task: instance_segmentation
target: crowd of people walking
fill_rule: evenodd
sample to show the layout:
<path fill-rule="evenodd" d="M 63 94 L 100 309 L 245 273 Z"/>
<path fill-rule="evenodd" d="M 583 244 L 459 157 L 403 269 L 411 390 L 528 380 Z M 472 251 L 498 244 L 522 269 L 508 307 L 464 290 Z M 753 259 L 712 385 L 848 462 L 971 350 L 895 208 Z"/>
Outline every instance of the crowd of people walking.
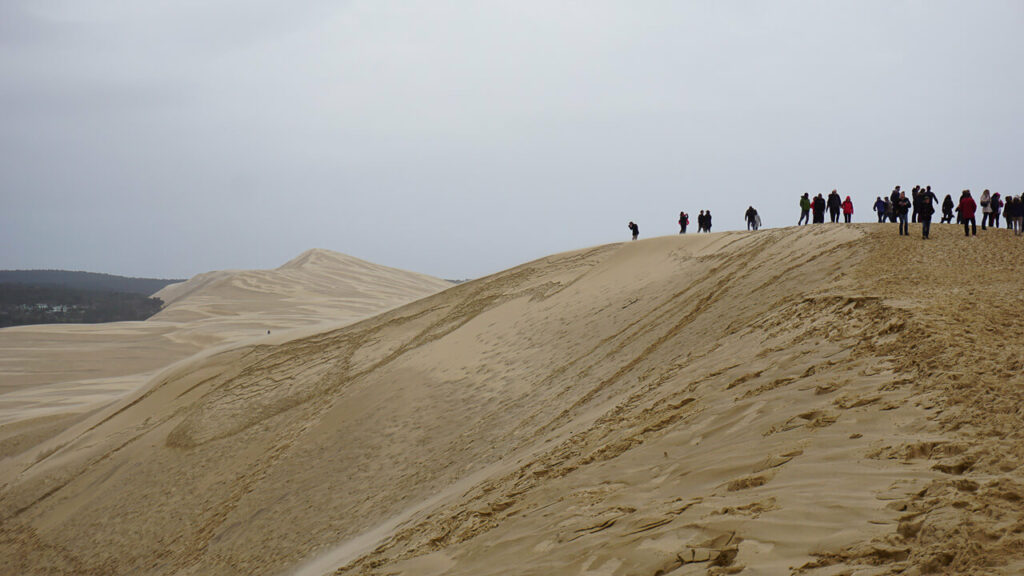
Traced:
<path fill-rule="evenodd" d="M 1012 230 L 1016 236 L 1024 235 L 1024 195 L 1003 198 L 999 193 L 992 193 L 986 188 L 976 202 L 968 189 L 962 191 L 959 200 L 955 202 L 949 194 L 940 202 L 929 186 L 915 186 L 908 195 L 897 185 L 887 197 L 878 196 L 871 210 L 877 213 L 877 223 L 898 223 L 898 235 L 909 235 L 909 223 L 918 223 L 922 224 L 922 237 L 927 240 L 930 236 L 932 219 L 936 212 L 936 205 L 941 209 L 940 223 L 952 223 L 955 216 L 957 225 L 963 224 L 966 236 L 977 235 L 977 213 L 980 206 L 981 212 L 981 229 L 985 231 L 989 227 L 1000 228 L 1000 216 L 1004 219 L 1006 228 Z M 832 224 L 840 222 L 840 215 L 845 223 L 851 223 L 855 205 L 849 195 L 843 200 L 835 188 L 826 198 L 820 193 L 813 198 L 806 192 L 799 199 L 800 215 L 797 226 L 812 223 L 824 223 L 826 211 Z M 744 215 L 748 230 L 757 231 L 761 226 L 761 218 L 754 206 L 749 206 Z M 697 218 L 697 232 L 711 232 L 712 218 L 710 210 L 701 210 Z M 679 217 L 680 234 L 686 234 L 689 223 L 689 214 L 681 210 Z M 633 221 L 628 224 L 634 241 L 638 238 L 639 228 Z"/>

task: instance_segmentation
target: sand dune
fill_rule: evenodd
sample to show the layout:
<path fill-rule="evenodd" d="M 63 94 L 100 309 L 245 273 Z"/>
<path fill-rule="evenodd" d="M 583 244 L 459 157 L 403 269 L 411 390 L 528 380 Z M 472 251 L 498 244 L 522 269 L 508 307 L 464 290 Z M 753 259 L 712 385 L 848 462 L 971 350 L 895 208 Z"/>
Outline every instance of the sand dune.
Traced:
<path fill-rule="evenodd" d="M 895 227 L 821 225 L 801 228 L 657 238 L 556 255 L 454 288 L 346 327 L 273 345 L 244 345 L 180 363 L 116 405 L 76 423 L 69 431 L 5 463 L 0 471 L 0 552 L 8 574 L 298 574 L 388 575 L 627 574 L 1016 574 L 1024 571 L 1024 448 L 1021 421 L 1020 277 L 1024 243 L 1001 230 L 966 240 L 955 227 L 937 226 L 930 241 L 896 237 Z"/>
<path fill-rule="evenodd" d="M 37 423 L 25 421 L 43 417 L 52 422 L 55 415 L 67 420 L 99 407 L 145 383 L 161 369 L 203 350 L 246 341 L 279 342 L 303 333 L 313 333 L 361 319 L 449 287 L 450 283 L 432 277 L 381 266 L 327 250 L 310 250 L 275 270 L 207 272 L 185 282 L 166 287 L 157 294 L 167 303 L 165 309 L 146 322 L 123 322 L 102 324 L 22 326 L 0 330 L 0 430 L 0 459 L 31 442 L 37 435 L 25 436 L 24 429 L 38 430 Z"/>

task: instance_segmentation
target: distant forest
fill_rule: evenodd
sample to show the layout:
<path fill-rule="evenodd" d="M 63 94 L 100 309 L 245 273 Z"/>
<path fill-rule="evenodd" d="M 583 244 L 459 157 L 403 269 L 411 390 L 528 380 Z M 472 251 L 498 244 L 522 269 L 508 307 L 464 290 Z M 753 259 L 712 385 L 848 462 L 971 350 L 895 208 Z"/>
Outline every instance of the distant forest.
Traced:
<path fill-rule="evenodd" d="M 158 312 L 163 307 L 163 300 L 149 296 L 167 285 L 182 280 L 171 280 L 123 277 L 106 274 L 52 270 L 33 270 L 29 271 L 0 271 L 0 328 L 18 325 L 50 323 L 96 323 L 129 320 L 143 320 Z"/>
<path fill-rule="evenodd" d="M 0 283 L 15 283 L 44 286 L 49 285 L 86 290 L 140 294 L 149 296 L 159 291 L 167 285 L 185 281 L 180 279 L 160 279 L 127 277 L 98 273 L 76 271 L 54 270 L 0 270 Z"/>

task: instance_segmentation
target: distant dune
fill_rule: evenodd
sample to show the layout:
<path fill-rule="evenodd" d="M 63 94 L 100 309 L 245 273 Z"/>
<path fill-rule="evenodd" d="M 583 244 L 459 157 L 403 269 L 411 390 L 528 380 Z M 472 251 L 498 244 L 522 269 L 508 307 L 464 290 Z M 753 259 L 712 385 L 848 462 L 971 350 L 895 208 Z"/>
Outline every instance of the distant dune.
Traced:
<path fill-rule="evenodd" d="M 4 574 L 589 575 L 796 574 L 820 576 L 902 574 L 1018 574 L 1024 572 L 1024 464 L 1020 287 L 1024 242 L 1001 229 L 968 239 L 954 226 L 936 226 L 931 241 L 896 236 L 895 226 L 817 225 L 800 228 L 663 237 L 558 254 L 464 284 L 339 329 L 281 342 L 238 346 L 180 363 L 123 400 L 23 454 L 4 460 L 0 473 L 0 552 Z M 196 318 L 217 311 L 202 294 L 216 289 L 261 300 L 267 277 L 243 274 L 202 280 L 169 301 Z"/>
<path fill-rule="evenodd" d="M 309 250 L 276 270 L 212 272 L 166 287 L 158 293 L 168 306 L 146 322 L 123 322 L 89 325 L 37 325 L 0 329 L 0 458 L 9 455 L 127 392 L 136 389 L 160 370 L 191 355 L 234 343 L 258 341 L 270 343 L 347 324 L 444 289 L 452 284 L 432 277 L 377 265 L 327 250 Z"/>

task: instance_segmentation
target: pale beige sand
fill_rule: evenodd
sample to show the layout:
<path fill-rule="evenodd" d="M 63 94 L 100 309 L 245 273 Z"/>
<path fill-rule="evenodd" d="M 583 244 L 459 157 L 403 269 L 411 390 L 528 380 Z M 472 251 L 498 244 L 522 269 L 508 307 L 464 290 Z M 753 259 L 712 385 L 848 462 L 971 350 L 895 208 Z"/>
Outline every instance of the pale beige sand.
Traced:
<path fill-rule="evenodd" d="M 69 431 L 4 464 L 0 474 L 0 553 L 9 574 L 343 574 L 347 575 L 668 574 L 1017 574 L 1024 571 L 1024 458 L 1020 334 L 1024 243 L 1000 230 L 966 240 L 955 227 L 937 226 L 931 241 L 896 237 L 894 226 L 819 225 L 800 228 L 651 239 L 556 255 L 460 286 L 348 327 L 272 346 L 243 346 L 180 364 L 117 405 L 75 424 Z"/>
<path fill-rule="evenodd" d="M 165 300 L 165 309 L 146 322 L 123 322 L 102 324 L 21 326 L 0 330 L 0 458 L 10 454 L 2 446 L 15 447 L 9 440 L 22 434 L 8 424 L 74 412 L 83 413 L 96 409 L 141 386 L 164 367 L 212 347 L 255 341 L 273 343 L 349 323 L 450 287 L 451 283 L 432 277 L 373 264 L 345 255 L 324 250 L 310 250 L 275 270 L 210 272 L 168 287 L 156 294 Z"/>

